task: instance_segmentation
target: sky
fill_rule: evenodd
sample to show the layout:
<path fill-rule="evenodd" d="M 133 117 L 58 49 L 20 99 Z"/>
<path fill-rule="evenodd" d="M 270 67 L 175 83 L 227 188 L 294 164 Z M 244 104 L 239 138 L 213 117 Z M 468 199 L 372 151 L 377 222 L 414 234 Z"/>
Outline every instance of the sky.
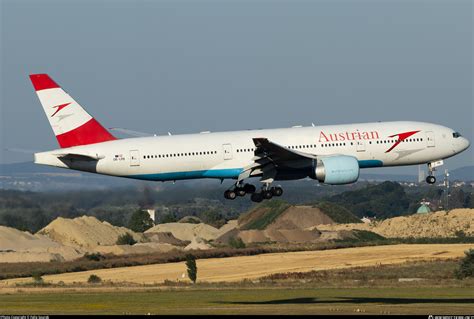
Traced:
<path fill-rule="evenodd" d="M 122 1 L 85 0 L 53 1 L 0 0 L 1 20 L 0 163 L 24 162 L 32 159 L 29 154 L 4 151 L 5 147 L 41 151 L 55 149 L 58 145 L 28 78 L 31 73 L 47 73 L 106 127 L 117 127 L 157 134 L 266 128 L 379 121 L 412 120 L 432 122 L 454 128 L 473 142 L 473 1 L 434 0 L 418 1 L 356 0 L 306 1 Z M 472 147 L 467 151 L 446 161 L 450 169 L 473 164 L 474 152 Z"/>

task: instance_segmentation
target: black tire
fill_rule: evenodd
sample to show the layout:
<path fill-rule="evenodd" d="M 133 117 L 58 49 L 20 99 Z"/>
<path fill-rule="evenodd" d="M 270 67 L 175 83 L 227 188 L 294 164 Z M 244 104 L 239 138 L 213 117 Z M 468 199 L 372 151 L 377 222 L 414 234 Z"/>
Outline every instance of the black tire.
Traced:
<path fill-rule="evenodd" d="M 251 201 L 256 202 L 261 202 L 263 201 L 263 197 L 261 193 L 252 193 L 251 196 Z"/>
<path fill-rule="evenodd" d="M 262 190 L 262 195 L 264 199 L 271 199 L 273 196 L 273 192 L 270 190 L 264 190 L 263 192 Z"/>
<path fill-rule="evenodd" d="M 426 181 L 428 184 L 432 184 L 436 183 L 436 179 L 435 177 L 430 175 L 430 177 L 429 175 L 426 179 Z"/>
<path fill-rule="evenodd" d="M 278 197 L 282 195 L 283 193 L 283 189 L 280 187 L 273 187 L 272 190 L 273 196 L 277 196 Z"/>
<path fill-rule="evenodd" d="M 244 188 L 237 188 L 235 191 L 235 192 L 237 195 L 238 196 L 242 197 L 246 195 L 246 192 Z"/>
<path fill-rule="evenodd" d="M 250 184 L 245 184 L 243 188 L 245 191 L 245 192 L 250 194 L 255 193 L 256 189 L 256 187 L 254 185 Z"/>
<path fill-rule="evenodd" d="M 236 192 L 229 190 L 228 193 L 228 199 L 233 200 L 237 197 L 237 196 Z"/>

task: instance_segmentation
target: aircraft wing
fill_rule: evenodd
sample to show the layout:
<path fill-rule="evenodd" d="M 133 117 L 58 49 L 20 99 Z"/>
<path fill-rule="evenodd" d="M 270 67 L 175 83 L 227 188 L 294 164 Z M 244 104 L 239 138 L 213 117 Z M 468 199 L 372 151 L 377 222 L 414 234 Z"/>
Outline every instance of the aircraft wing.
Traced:
<path fill-rule="evenodd" d="M 266 138 L 253 138 L 254 143 L 256 147 L 256 154 L 262 153 L 266 156 L 272 159 L 276 162 L 285 161 L 290 161 L 306 159 L 316 159 L 315 155 L 310 154 L 292 150 L 286 147 L 270 141 Z"/>
<path fill-rule="evenodd" d="M 316 155 L 293 150 L 268 140 L 267 138 L 253 138 L 253 141 L 256 147 L 254 161 L 253 163 L 243 169 L 242 173 L 239 175 L 238 180 L 242 180 L 251 176 L 257 176 L 261 175 L 261 182 L 267 182 L 269 183 L 273 181 L 278 171 L 284 169 L 295 169 L 303 167 L 307 167 L 311 165 L 312 161 L 316 160 Z"/>

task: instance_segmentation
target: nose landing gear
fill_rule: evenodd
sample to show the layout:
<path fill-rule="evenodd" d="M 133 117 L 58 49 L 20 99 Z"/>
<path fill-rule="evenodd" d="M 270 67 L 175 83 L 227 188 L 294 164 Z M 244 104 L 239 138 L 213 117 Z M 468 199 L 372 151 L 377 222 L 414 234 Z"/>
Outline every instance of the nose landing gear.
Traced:
<path fill-rule="evenodd" d="M 428 184 L 432 184 L 436 183 L 436 177 L 431 175 L 430 175 L 426 177 L 426 181 Z"/>
<path fill-rule="evenodd" d="M 429 184 L 435 184 L 436 182 L 436 178 L 434 175 L 434 171 L 436 171 L 436 167 L 442 166 L 444 164 L 443 160 L 438 160 L 440 161 L 431 162 L 427 164 L 429 173 L 428 172 L 428 176 L 426 178 L 426 182 Z"/>

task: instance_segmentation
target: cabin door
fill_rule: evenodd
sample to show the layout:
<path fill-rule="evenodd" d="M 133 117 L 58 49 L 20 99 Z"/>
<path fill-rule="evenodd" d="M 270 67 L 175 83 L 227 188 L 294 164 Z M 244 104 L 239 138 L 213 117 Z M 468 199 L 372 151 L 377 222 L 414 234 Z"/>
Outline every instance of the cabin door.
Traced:
<path fill-rule="evenodd" d="M 365 142 L 364 140 L 358 140 L 356 145 L 356 148 L 357 152 L 364 152 L 366 151 L 366 147 Z"/>
<path fill-rule="evenodd" d="M 224 144 L 222 145 L 223 149 L 223 156 L 224 160 L 228 160 L 232 159 L 232 148 L 231 144 Z"/>
<path fill-rule="evenodd" d="M 434 133 L 431 131 L 427 131 L 426 133 L 427 143 L 427 147 L 433 147 L 435 146 L 435 142 Z"/>
<path fill-rule="evenodd" d="M 140 166 L 140 158 L 139 151 L 137 150 L 131 150 L 130 153 L 130 166 Z"/>

